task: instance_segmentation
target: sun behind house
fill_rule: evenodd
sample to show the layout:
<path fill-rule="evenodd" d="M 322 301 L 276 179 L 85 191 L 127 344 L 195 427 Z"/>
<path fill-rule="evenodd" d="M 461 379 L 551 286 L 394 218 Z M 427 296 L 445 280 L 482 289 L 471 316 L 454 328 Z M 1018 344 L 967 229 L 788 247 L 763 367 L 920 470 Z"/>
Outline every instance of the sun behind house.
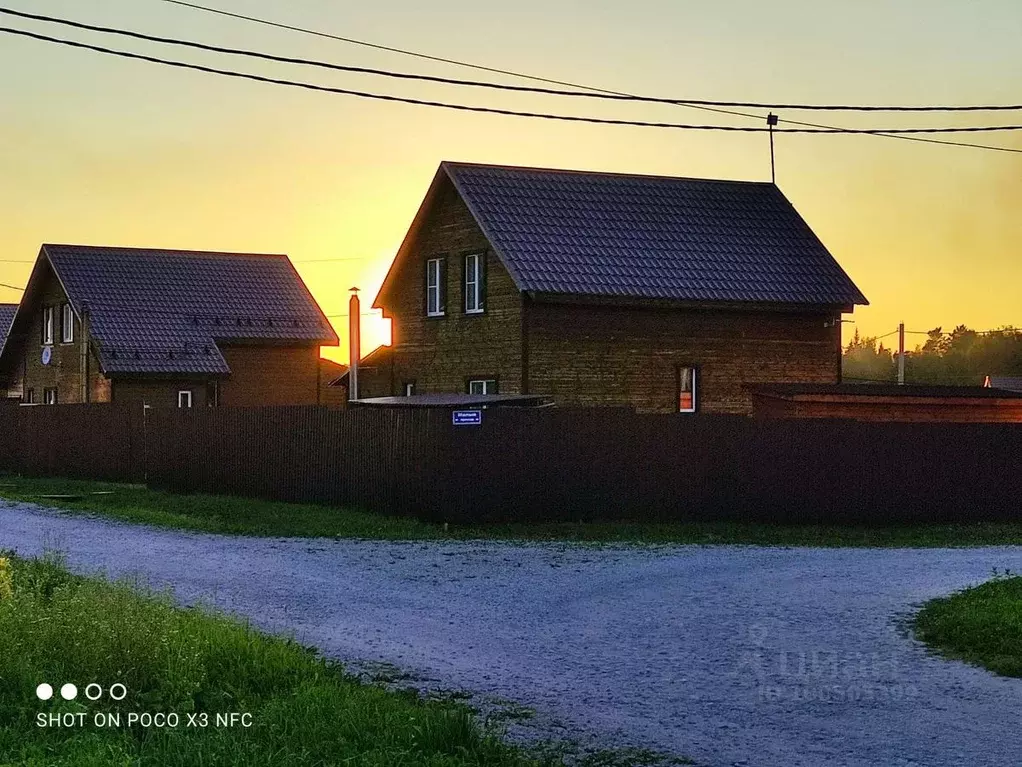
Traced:
<path fill-rule="evenodd" d="M 360 363 L 359 398 L 434 393 L 547 395 L 558 405 L 623 405 L 646 411 L 751 413 L 750 383 L 839 383 L 841 374 L 841 315 L 866 299 L 775 184 L 537 169 L 444 162 L 439 168 L 373 305 L 393 320 L 393 346 L 379 348 Z"/>
<path fill-rule="evenodd" d="M 25 403 L 112 403 L 173 407 L 323 404 L 325 376 L 321 374 L 320 345 L 338 345 L 337 335 L 286 256 L 43 244 L 0 354 L 0 387 Z"/>

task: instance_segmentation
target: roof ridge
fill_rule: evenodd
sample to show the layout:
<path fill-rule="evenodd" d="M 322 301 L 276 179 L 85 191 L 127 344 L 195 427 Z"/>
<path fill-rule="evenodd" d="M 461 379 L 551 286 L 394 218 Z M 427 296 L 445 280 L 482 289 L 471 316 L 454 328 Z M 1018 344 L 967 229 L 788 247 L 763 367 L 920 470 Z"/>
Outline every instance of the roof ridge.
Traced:
<path fill-rule="evenodd" d="M 291 258 L 285 253 L 261 253 L 238 251 L 213 251 L 167 248 L 140 247 L 112 245 L 80 245 L 65 243 L 43 243 L 41 249 L 63 249 L 73 251 L 95 252 L 100 251 L 107 255 L 117 255 L 113 251 L 122 251 L 127 254 L 138 255 L 148 253 L 185 257 L 189 256 L 204 257 L 248 257 L 271 258 Z"/>
<path fill-rule="evenodd" d="M 445 160 L 440 163 L 443 168 L 485 168 L 501 170 L 537 172 L 557 174 L 598 176 L 620 178 L 631 178 L 657 180 L 668 180 L 747 185 L 777 186 L 774 182 L 766 181 L 735 179 L 726 179 L 629 172 L 575 169 L 565 168 L 550 168 L 530 166 L 521 166 L 505 164 L 480 163 Z"/>

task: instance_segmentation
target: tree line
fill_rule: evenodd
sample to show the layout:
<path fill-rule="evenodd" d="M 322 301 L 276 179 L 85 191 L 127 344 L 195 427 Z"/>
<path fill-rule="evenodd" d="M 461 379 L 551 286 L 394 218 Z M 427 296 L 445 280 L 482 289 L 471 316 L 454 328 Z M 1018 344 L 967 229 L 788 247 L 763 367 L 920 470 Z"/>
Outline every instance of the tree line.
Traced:
<path fill-rule="evenodd" d="M 906 342 L 905 383 L 956 385 L 982 385 L 987 375 L 1022 376 L 1022 330 L 1008 326 L 994 331 L 978 332 L 960 324 L 948 333 L 937 327 L 927 332 L 925 342 L 917 345 L 910 352 Z M 843 352 L 843 377 L 846 382 L 897 382 L 897 349 L 888 347 L 876 337 L 863 337 L 856 331 Z"/>

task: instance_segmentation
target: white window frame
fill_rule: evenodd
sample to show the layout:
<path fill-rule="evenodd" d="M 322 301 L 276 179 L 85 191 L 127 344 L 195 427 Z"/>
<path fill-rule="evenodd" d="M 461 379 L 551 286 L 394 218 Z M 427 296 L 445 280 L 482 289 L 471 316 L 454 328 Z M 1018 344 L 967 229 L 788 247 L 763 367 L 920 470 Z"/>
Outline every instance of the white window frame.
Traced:
<path fill-rule="evenodd" d="M 468 382 L 468 393 L 471 395 L 483 395 L 496 394 L 497 384 L 497 380 L 492 379 L 473 379 Z M 476 391 L 477 385 L 479 385 L 480 391 Z"/>
<path fill-rule="evenodd" d="M 699 371 L 697 367 L 689 365 L 685 365 L 678 368 L 678 413 L 695 413 L 697 409 L 699 380 Z M 682 394 L 687 393 L 682 389 L 683 383 L 683 375 L 684 371 L 690 371 L 691 379 L 690 378 L 691 399 L 689 407 L 682 407 Z"/>
<path fill-rule="evenodd" d="M 404 396 L 414 396 L 415 392 L 415 382 L 406 382 L 404 385 Z"/>
<path fill-rule="evenodd" d="M 479 314 L 484 312 L 482 300 L 482 254 L 470 254 L 465 257 L 464 268 L 465 276 L 464 280 L 465 314 Z"/>
<path fill-rule="evenodd" d="M 443 259 L 439 258 L 427 259 L 426 276 L 426 298 L 427 316 L 432 317 L 444 316 L 444 309 L 441 305 L 442 291 L 441 280 Z"/>
<path fill-rule="evenodd" d="M 46 387 L 43 391 L 43 405 L 56 405 L 58 400 L 57 391 L 56 387 Z"/>
<path fill-rule="evenodd" d="M 178 390 L 178 403 L 177 405 L 179 409 L 191 409 L 193 405 L 193 394 L 191 390 Z M 182 403 L 187 402 L 187 405 Z"/>
<path fill-rule="evenodd" d="M 74 314 L 70 303 L 66 302 L 62 304 L 61 313 L 61 343 L 74 343 Z"/>
<path fill-rule="evenodd" d="M 44 307 L 42 321 L 43 325 L 42 330 L 42 339 L 43 345 L 52 345 L 54 342 L 55 307 L 51 305 Z"/>

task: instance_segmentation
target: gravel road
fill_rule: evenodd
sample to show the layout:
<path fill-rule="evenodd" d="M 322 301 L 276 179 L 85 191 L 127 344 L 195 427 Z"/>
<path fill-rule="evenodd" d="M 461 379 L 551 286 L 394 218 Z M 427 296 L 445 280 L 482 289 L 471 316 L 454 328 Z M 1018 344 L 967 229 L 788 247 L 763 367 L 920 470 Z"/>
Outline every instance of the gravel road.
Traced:
<path fill-rule="evenodd" d="M 347 662 L 385 662 L 416 675 L 420 683 L 514 701 L 535 710 L 534 736 L 575 737 L 603 746 L 641 746 L 688 756 L 703 765 L 797 766 L 1016 765 L 1022 752 L 1022 682 L 930 656 L 905 630 L 903 621 L 921 601 L 988 578 L 994 567 L 1022 571 L 1022 548 L 888 550 L 673 546 L 652 548 L 468 543 L 403 543 L 226 537 L 138 527 L 0 501 L 0 546 L 27 556 L 58 548 L 77 572 L 104 570 L 111 576 L 141 574 L 155 587 L 171 586 L 185 604 L 201 599 L 243 615 L 265 630 L 294 630 L 299 640 Z"/>

